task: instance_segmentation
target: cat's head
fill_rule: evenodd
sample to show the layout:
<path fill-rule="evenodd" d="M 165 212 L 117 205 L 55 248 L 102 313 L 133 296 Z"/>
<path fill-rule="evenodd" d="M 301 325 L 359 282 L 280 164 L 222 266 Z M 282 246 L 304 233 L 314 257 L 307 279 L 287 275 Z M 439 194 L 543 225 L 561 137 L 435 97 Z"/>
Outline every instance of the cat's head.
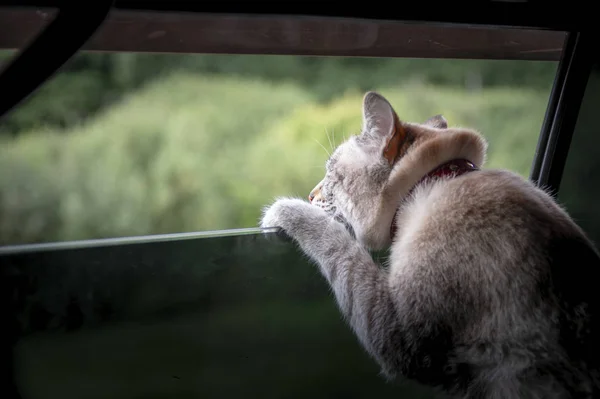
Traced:
<path fill-rule="evenodd" d="M 363 98 L 363 126 L 360 134 L 352 137 L 337 147 L 326 163 L 326 173 L 324 179 L 310 192 L 309 200 L 324 209 L 339 221 L 345 223 L 360 242 L 371 249 L 383 249 L 391 243 L 390 229 L 396 210 L 404 198 L 422 177 L 441 164 L 459 158 L 467 159 L 479 167 L 485 162 L 487 143 L 480 134 L 472 130 L 460 128 L 449 128 L 443 116 L 437 115 L 420 124 L 401 121 L 388 101 L 382 96 L 374 92 L 368 92 Z"/>

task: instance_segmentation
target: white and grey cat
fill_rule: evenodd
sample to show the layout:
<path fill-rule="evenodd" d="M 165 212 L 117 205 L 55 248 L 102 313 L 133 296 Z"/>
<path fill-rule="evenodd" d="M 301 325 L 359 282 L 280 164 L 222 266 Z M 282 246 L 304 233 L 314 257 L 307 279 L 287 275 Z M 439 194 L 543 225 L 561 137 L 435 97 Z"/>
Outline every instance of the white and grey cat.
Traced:
<path fill-rule="evenodd" d="M 600 291 L 595 275 L 600 269 L 600 258 L 592 243 L 561 207 L 547 193 L 509 170 L 479 170 L 485 160 L 487 145 L 481 134 L 466 128 L 449 128 L 443 116 L 436 116 L 421 124 L 401 122 L 387 99 L 371 91 L 364 96 L 362 132 L 341 144 L 327 161 L 325 177 L 310 194 L 309 201 L 281 197 L 264 210 L 261 227 L 281 227 L 318 266 L 332 288 L 339 307 L 361 343 L 381 367 L 386 377 L 402 376 L 439 389 L 443 393 L 462 398 L 590 398 L 600 395 L 598 301 Z M 384 268 L 373 261 L 369 250 L 390 248 L 389 264 Z"/>

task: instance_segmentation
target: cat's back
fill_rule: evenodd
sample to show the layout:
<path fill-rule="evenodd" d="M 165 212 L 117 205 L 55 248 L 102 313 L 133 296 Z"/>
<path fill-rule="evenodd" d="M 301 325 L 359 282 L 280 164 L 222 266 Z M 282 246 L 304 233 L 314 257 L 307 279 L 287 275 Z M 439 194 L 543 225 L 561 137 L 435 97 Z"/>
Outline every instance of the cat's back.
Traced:
<path fill-rule="evenodd" d="M 416 264 L 426 264 L 430 267 L 449 268 L 458 284 L 468 283 L 481 285 L 483 279 L 492 287 L 502 290 L 512 290 L 516 294 L 520 292 L 522 299 L 529 300 L 540 294 L 531 286 L 553 285 L 552 289 L 570 295 L 587 295 L 586 300 L 590 302 L 598 302 L 600 295 L 596 295 L 595 276 L 600 267 L 600 257 L 597 250 L 582 230 L 548 193 L 516 174 L 506 170 L 482 170 L 432 184 L 419 190 L 403 214 L 406 227 L 401 236 L 393 245 L 391 254 L 410 253 Z M 525 287 L 530 291 L 525 296 Z"/>
<path fill-rule="evenodd" d="M 418 186 L 411 197 L 400 210 L 397 217 L 398 233 L 392 247 L 392 261 L 397 263 L 396 272 L 411 273 L 418 271 L 415 267 L 406 268 L 401 265 L 420 264 L 443 268 L 458 268 L 451 273 L 458 279 L 463 278 L 462 274 L 478 270 L 478 277 L 498 281 L 522 274 L 533 275 L 545 272 L 548 268 L 548 254 L 557 241 L 564 239 L 588 243 L 582 231 L 561 207 L 546 193 L 521 177 L 509 171 L 501 170 L 482 170 L 465 174 L 459 177 L 436 181 Z M 473 276 L 463 276 L 469 281 Z M 562 257 L 559 262 L 568 261 Z"/>
<path fill-rule="evenodd" d="M 556 374 L 573 381 L 564 384 L 583 384 L 582 392 L 591 389 L 589 375 L 594 375 L 599 368 L 600 351 L 595 338 L 600 332 L 598 318 L 600 308 L 594 276 L 600 265 L 598 253 L 582 231 L 559 205 L 546 193 L 512 172 L 500 170 L 482 170 L 418 188 L 400 216 L 405 226 L 392 247 L 392 272 L 402 290 L 426 297 L 438 309 L 445 307 L 445 314 L 455 321 L 454 328 L 460 338 L 454 343 L 460 348 L 458 357 L 479 371 L 484 384 L 493 384 L 493 378 L 504 375 L 498 382 L 502 388 L 518 382 L 515 388 L 527 397 L 526 391 L 540 392 L 542 385 L 558 392 L 561 388 L 554 386 Z"/>
<path fill-rule="evenodd" d="M 560 206 L 545 192 L 513 172 L 502 170 L 481 170 L 419 187 L 415 190 L 415 194 L 402 213 L 399 225 L 409 226 L 412 231 L 404 231 L 414 239 L 419 236 L 425 240 L 445 241 L 465 237 L 471 240 L 475 239 L 495 241 L 500 239 L 518 243 L 530 239 L 540 244 L 557 235 L 583 236 L 583 232 Z"/>

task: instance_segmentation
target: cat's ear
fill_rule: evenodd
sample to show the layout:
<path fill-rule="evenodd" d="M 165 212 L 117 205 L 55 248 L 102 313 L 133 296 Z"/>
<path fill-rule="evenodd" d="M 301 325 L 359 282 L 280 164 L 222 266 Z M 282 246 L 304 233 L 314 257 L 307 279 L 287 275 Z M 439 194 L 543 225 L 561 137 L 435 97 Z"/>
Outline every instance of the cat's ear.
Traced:
<path fill-rule="evenodd" d="M 442 129 L 446 129 L 448 128 L 448 124 L 445 118 L 440 114 L 433 116 L 426 120 L 423 124 L 434 128 Z"/>
<path fill-rule="evenodd" d="M 363 135 L 374 141 L 377 147 L 382 149 L 382 156 L 392 165 L 398 157 L 402 143 L 404 142 L 406 135 L 406 131 L 392 107 L 390 103 L 382 96 L 375 92 L 367 92 L 363 99 Z"/>

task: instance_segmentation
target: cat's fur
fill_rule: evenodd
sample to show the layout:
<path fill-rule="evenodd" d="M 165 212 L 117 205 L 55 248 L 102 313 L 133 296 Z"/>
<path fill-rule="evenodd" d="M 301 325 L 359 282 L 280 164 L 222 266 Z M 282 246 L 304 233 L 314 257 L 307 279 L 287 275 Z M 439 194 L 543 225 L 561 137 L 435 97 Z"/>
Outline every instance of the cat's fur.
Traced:
<path fill-rule="evenodd" d="M 363 346 L 374 357 L 388 377 L 403 376 L 440 389 L 456 398 L 590 398 L 599 394 L 599 371 L 598 283 L 594 276 L 600 266 L 598 253 L 582 231 L 548 194 L 512 172 L 501 170 L 480 170 L 457 177 L 432 180 L 415 186 L 420 179 L 439 164 L 461 157 L 482 166 L 488 145 L 478 132 L 460 128 L 448 128 L 444 118 L 438 115 L 421 124 L 401 122 L 387 100 L 372 91 L 363 98 L 363 132 L 340 145 L 328 160 L 324 179 L 311 194 L 312 203 L 295 198 L 280 198 L 264 211 L 261 227 L 281 227 L 316 264 L 331 286 L 340 309 Z M 368 250 L 391 247 L 388 268 L 375 264 Z M 389 229 L 396 210 L 398 230 L 392 241 Z"/>

